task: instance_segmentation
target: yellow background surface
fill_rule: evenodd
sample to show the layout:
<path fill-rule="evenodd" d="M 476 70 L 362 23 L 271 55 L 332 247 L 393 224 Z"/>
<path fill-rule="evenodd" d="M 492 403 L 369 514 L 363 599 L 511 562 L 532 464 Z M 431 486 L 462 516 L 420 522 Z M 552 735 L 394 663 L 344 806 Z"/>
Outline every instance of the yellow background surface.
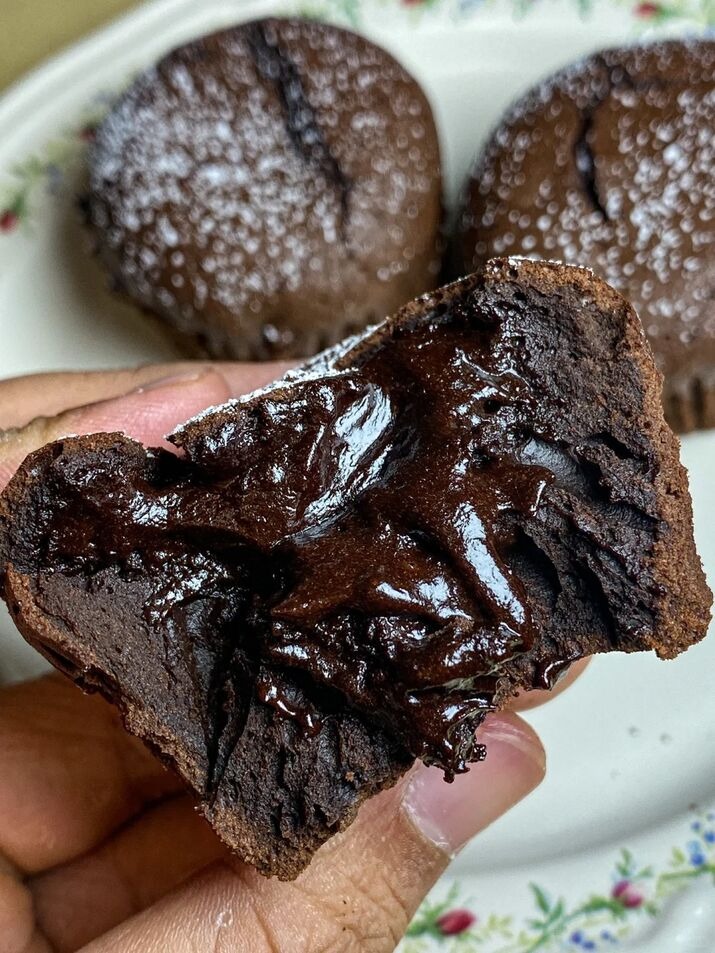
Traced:
<path fill-rule="evenodd" d="M 30 69 L 49 56 L 125 11 L 138 4 L 138 0 L 0 0 L 0 90 L 4 89 Z"/>

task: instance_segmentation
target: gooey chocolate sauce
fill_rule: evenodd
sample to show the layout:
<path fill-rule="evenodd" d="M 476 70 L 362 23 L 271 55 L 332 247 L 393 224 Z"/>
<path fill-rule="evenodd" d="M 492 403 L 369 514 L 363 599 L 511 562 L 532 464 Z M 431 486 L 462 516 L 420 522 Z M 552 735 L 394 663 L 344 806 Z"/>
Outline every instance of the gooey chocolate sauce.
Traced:
<path fill-rule="evenodd" d="M 285 384 L 237 407 L 218 428 L 213 422 L 197 460 L 156 456 L 158 469 L 171 472 L 171 486 L 129 479 L 112 487 L 113 517 L 104 517 L 99 533 L 92 509 L 106 499 L 106 481 L 89 476 L 76 505 L 57 520 L 53 540 L 63 559 L 93 563 L 114 561 L 153 580 L 145 619 L 164 639 L 168 658 L 184 642 L 217 639 L 232 647 L 224 655 L 223 678 L 231 678 L 233 652 L 242 654 L 242 671 L 254 671 L 253 683 L 241 687 L 310 734 L 321 730 L 311 699 L 339 698 L 397 733 L 414 755 L 442 766 L 449 778 L 483 753 L 474 740 L 474 726 L 491 707 L 501 665 L 532 647 L 536 634 L 524 588 L 506 558 L 517 528 L 537 511 L 553 473 L 524 452 L 539 416 L 536 391 L 524 374 L 524 342 L 507 320 L 509 305 L 486 312 L 473 302 L 468 308 L 457 304 L 428 323 L 398 329 L 368 348 L 345 369 Z"/>

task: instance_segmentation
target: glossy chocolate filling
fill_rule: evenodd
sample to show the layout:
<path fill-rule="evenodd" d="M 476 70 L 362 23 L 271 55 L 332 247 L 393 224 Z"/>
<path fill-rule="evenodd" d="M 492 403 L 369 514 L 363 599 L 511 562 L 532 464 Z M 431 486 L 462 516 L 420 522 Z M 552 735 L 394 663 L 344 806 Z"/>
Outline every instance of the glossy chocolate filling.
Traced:
<path fill-rule="evenodd" d="M 42 565 L 110 592 L 115 580 L 143 586 L 143 624 L 162 644 L 168 672 L 191 658 L 192 678 L 209 699 L 206 730 L 212 787 L 217 784 L 256 699 L 313 736 L 331 713 L 351 707 L 425 761 L 441 765 L 448 777 L 484 755 L 473 730 L 494 704 L 509 671 L 516 682 L 548 685 L 579 652 L 579 643 L 558 636 L 560 626 L 590 640 L 589 647 L 636 644 L 653 623 L 644 560 L 659 522 L 649 513 L 654 497 L 642 437 L 596 431 L 605 411 L 596 389 L 578 414 L 568 404 L 588 359 L 589 338 L 597 329 L 607 353 L 620 324 L 609 326 L 598 307 L 574 287 L 583 315 L 573 318 L 574 300 L 527 299 L 516 282 L 485 290 L 472 278 L 410 320 L 388 325 L 348 350 L 235 405 L 190 424 L 173 438 L 184 455 L 155 450 L 138 459 L 119 449 L 98 461 L 58 450 L 43 491 L 56 502 L 41 531 Z M 527 656 L 533 668 L 512 674 Z"/>

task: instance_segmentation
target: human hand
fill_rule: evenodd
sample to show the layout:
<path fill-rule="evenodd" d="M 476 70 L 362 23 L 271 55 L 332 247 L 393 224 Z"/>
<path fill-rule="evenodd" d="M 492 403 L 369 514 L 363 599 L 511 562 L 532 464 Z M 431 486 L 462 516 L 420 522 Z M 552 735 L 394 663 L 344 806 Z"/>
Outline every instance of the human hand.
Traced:
<path fill-rule="evenodd" d="M 178 779 L 163 768 L 138 741 L 123 732 L 114 709 L 100 698 L 84 696 L 64 678 L 52 676 L 0 691 L 0 953 L 64 953 L 80 949 L 98 953 L 184 953 L 240 951 L 294 953 L 381 953 L 394 949 L 421 900 L 462 845 L 531 791 L 543 778 L 545 759 L 538 737 L 515 713 L 491 715 L 480 733 L 490 752 L 486 761 L 447 786 L 439 770 L 417 766 L 398 785 L 364 805 L 355 824 L 320 849 L 309 868 L 292 884 L 266 879 L 230 856 L 197 813 Z M 0 384 L 0 488 L 29 451 L 69 433 L 121 430 L 151 446 L 173 427 L 200 410 L 266 383 L 284 370 L 284 365 L 183 364 L 121 372 L 39 375 Z"/>

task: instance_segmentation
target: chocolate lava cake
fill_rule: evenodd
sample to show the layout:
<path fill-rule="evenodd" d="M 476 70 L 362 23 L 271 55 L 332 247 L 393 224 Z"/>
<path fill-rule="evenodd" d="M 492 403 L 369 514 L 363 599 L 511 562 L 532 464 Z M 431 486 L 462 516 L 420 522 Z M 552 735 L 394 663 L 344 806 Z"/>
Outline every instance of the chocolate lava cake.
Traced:
<path fill-rule="evenodd" d="M 220 358 L 259 359 L 308 356 L 393 312 L 407 300 L 436 286 L 441 265 L 441 178 L 438 139 L 429 103 L 417 83 L 387 52 L 360 36 L 327 24 L 302 19 L 269 19 L 250 22 L 194 41 L 175 50 L 138 77 L 100 126 L 89 156 L 89 192 L 83 205 L 96 245 L 117 289 L 160 319 L 187 350 Z"/>
<path fill-rule="evenodd" d="M 443 768 L 447 779 L 484 757 L 477 726 L 520 689 L 548 686 L 570 662 L 596 652 L 650 650 L 670 659 L 705 635 L 711 601 L 694 544 L 690 501 L 677 440 L 663 420 L 659 375 L 636 314 L 620 295 L 587 270 L 551 263 L 504 259 L 491 261 L 482 272 L 415 300 L 381 325 L 330 350 L 267 388 L 202 414 L 170 437 L 179 453 L 146 449 L 119 433 L 65 438 L 30 455 L 0 498 L 0 583 L 13 617 L 27 640 L 86 691 L 98 690 L 120 708 L 125 725 L 183 777 L 219 836 L 244 859 L 266 873 L 295 878 L 322 842 L 351 822 L 361 802 L 397 780 L 416 757 Z"/>
<path fill-rule="evenodd" d="M 715 39 L 672 41 L 605 51 L 563 70 L 526 95 L 506 115 L 471 174 L 461 218 L 461 248 L 464 272 L 473 271 L 494 255 L 503 254 L 561 260 L 590 267 L 622 293 L 638 311 L 665 380 L 664 401 L 667 420 L 679 431 L 715 426 Z"/>

